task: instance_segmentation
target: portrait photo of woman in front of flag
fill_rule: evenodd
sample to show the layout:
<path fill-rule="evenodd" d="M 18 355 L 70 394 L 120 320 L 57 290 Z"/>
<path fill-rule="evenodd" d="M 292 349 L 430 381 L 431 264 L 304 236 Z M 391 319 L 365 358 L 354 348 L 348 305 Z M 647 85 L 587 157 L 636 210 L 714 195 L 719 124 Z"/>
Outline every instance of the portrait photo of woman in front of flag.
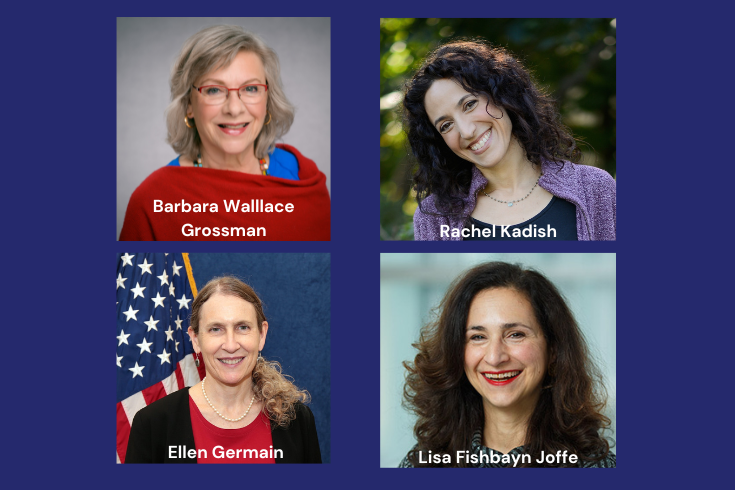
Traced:
<path fill-rule="evenodd" d="M 166 19 L 118 19 L 118 232 L 119 240 L 330 240 L 330 199 L 328 187 L 330 156 L 329 18 L 306 19 Z"/>
<path fill-rule="evenodd" d="M 225 464 L 319 463 L 329 461 L 329 375 L 330 260 L 327 254 L 125 254 L 118 256 L 118 344 L 117 463 L 180 463 Z M 298 298 L 282 293 L 287 290 L 300 290 Z M 197 281 L 205 285 L 198 291 Z M 288 269 L 288 274 L 274 272 Z"/>

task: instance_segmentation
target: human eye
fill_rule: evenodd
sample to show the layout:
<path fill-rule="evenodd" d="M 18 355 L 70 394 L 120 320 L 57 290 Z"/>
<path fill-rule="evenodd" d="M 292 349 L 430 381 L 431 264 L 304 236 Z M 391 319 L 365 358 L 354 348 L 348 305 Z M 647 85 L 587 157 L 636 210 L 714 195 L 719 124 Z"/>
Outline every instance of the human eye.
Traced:
<path fill-rule="evenodd" d="M 516 332 L 511 332 L 508 336 L 510 339 L 515 340 L 520 340 L 526 337 L 526 335 L 522 332 L 514 331 Z"/>
<path fill-rule="evenodd" d="M 206 87 L 204 91 L 205 95 L 215 96 L 220 94 L 224 91 L 222 91 L 222 87 L 216 86 L 208 86 L 210 87 Z"/>
<path fill-rule="evenodd" d="M 471 100 L 467 101 L 464 107 L 464 111 L 467 112 L 468 112 L 475 108 L 477 104 L 478 101 L 476 100 Z"/>
<path fill-rule="evenodd" d="M 240 92 L 242 95 L 253 96 L 259 95 L 262 91 L 262 87 L 258 85 L 246 85 L 240 88 Z"/>
<path fill-rule="evenodd" d="M 453 123 L 449 121 L 447 121 L 439 125 L 438 131 L 442 134 L 443 134 L 452 129 Z"/>
<path fill-rule="evenodd" d="M 248 325 L 240 325 L 239 327 L 238 325 L 238 330 L 242 331 L 246 331 L 250 330 L 250 326 Z"/>
<path fill-rule="evenodd" d="M 483 341 L 485 339 L 485 335 L 484 335 L 480 333 L 469 333 L 468 336 L 468 342 L 472 342 L 474 343 Z"/>
<path fill-rule="evenodd" d="M 221 331 L 221 327 L 213 326 L 214 327 L 210 327 L 209 330 L 210 333 L 219 333 L 217 332 Z"/>

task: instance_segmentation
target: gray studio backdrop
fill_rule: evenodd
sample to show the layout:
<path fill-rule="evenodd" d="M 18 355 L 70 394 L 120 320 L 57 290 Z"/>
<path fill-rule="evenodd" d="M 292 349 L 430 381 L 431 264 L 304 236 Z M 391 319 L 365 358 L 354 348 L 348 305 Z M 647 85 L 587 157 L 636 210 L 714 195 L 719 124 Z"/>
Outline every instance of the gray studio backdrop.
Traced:
<path fill-rule="evenodd" d="M 296 108 L 295 122 L 282 142 L 294 146 L 305 156 L 315 161 L 319 169 L 327 176 L 327 188 L 331 189 L 330 168 L 331 164 L 330 137 L 330 18 L 118 18 L 117 23 L 117 236 L 119 236 L 130 196 L 134 190 L 149 174 L 173 160 L 177 155 L 166 142 L 165 110 L 170 101 L 169 81 L 171 68 L 184 42 L 191 36 L 206 27 L 216 25 L 238 25 L 262 38 L 278 54 L 285 93 Z"/>
<path fill-rule="evenodd" d="M 553 282 L 565 297 L 586 339 L 592 355 L 603 374 L 608 395 L 607 415 L 612 421 L 612 431 L 604 435 L 615 437 L 616 416 L 616 254 L 585 253 L 581 254 L 404 254 L 381 254 L 380 307 L 381 326 L 380 345 L 380 433 L 380 467 L 395 467 L 415 444 L 413 433 L 415 418 L 401 406 L 405 374 L 402 362 L 408 360 L 413 361 L 417 351 L 410 345 L 418 340 L 420 328 L 431 318 L 430 310 L 439 304 L 450 283 L 462 272 L 480 263 L 490 261 L 505 261 L 535 268 Z"/>

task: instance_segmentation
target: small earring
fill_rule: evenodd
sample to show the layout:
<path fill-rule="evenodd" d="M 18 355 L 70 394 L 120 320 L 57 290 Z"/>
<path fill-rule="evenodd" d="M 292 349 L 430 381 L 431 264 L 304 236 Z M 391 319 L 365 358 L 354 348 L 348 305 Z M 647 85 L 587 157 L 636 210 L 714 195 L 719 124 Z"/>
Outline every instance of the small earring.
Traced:
<path fill-rule="evenodd" d="M 271 120 L 271 116 L 269 112 L 267 112 L 268 116 L 268 122 L 267 122 L 263 125 L 267 125 L 270 124 Z"/>
<path fill-rule="evenodd" d="M 257 361 L 260 362 L 264 360 L 264 358 L 262 356 L 262 351 L 259 351 L 259 355 Z"/>
<path fill-rule="evenodd" d="M 195 364 L 197 368 L 200 366 L 200 362 L 196 353 L 194 353 L 195 360 Z"/>
<path fill-rule="evenodd" d="M 190 121 L 188 117 L 186 115 L 184 118 L 185 125 L 189 128 L 193 128 L 196 126 L 188 124 Z M 194 119 L 190 120 L 193 121 L 193 120 Z"/>

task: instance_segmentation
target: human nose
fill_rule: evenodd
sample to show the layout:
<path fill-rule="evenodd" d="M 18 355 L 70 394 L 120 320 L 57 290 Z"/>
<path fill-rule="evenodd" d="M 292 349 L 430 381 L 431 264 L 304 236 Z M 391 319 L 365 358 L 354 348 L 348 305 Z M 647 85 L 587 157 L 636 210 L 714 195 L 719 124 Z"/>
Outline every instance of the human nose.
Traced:
<path fill-rule="evenodd" d="M 224 104 L 224 107 L 227 112 L 231 114 L 238 114 L 242 112 L 245 106 L 244 102 L 241 100 L 240 95 L 238 90 L 233 89 L 229 89 L 227 98 Z"/>
<path fill-rule="evenodd" d="M 229 330 L 226 335 L 225 342 L 222 348 L 228 352 L 233 353 L 239 350 L 239 345 L 236 340 L 234 330 Z"/>
<path fill-rule="evenodd" d="M 484 359 L 487 364 L 491 366 L 500 366 L 505 362 L 509 360 L 509 357 L 506 346 L 500 337 L 496 339 L 492 339 L 487 343 Z"/>
<path fill-rule="evenodd" d="M 466 140 L 470 140 L 474 138 L 476 130 L 476 126 L 473 121 L 469 120 L 465 118 L 461 118 L 455 122 L 461 138 Z"/>

